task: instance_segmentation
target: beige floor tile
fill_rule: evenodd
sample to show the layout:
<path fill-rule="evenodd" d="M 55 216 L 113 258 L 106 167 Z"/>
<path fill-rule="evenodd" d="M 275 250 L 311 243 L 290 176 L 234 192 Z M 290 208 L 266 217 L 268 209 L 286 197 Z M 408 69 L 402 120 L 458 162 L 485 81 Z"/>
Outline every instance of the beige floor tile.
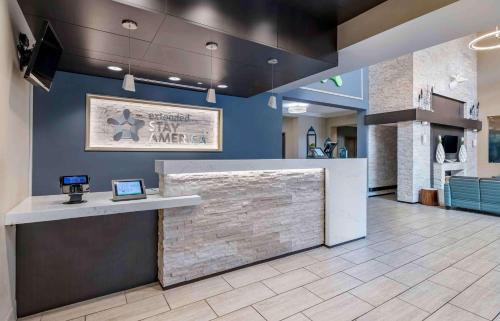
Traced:
<path fill-rule="evenodd" d="M 478 280 L 475 285 L 481 286 L 482 287 L 491 289 L 500 293 L 500 272 L 496 271 L 491 271 Z"/>
<path fill-rule="evenodd" d="M 284 321 L 309 321 L 311 320 L 304 315 L 305 314 L 299 313 L 297 314 L 296 314 L 283 320 Z"/>
<path fill-rule="evenodd" d="M 461 308 L 487 319 L 491 320 L 495 318 L 498 313 L 500 313 L 500 293 L 491 289 L 481 287 L 476 285 L 472 285 L 453 299 L 450 303 Z"/>
<path fill-rule="evenodd" d="M 254 283 L 207 299 L 208 303 L 219 316 L 221 316 L 251 305 L 255 303 L 271 297 L 275 295 L 272 291 L 263 284 L 259 282 L 260 283 Z"/>
<path fill-rule="evenodd" d="M 365 247 L 366 248 L 357 249 L 342 255 L 340 257 L 356 264 L 359 264 L 370 260 L 376 257 L 383 255 L 384 253 Z"/>
<path fill-rule="evenodd" d="M 233 287 L 236 288 L 240 287 L 272 277 L 280 274 L 280 272 L 273 268 L 268 264 L 261 264 L 227 273 L 221 276 Z"/>
<path fill-rule="evenodd" d="M 164 294 L 170 307 L 174 309 L 194 302 L 205 299 L 212 296 L 232 290 L 232 288 L 222 277 L 214 277 L 208 279 L 199 281 L 175 288 L 167 290 Z"/>
<path fill-rule="evenodd" d="M 305 267 L 307 269 L 317 275 L 321 277 L 326 277 L 333 274 L 337 273 L 354 266 L 355 264 L 348 261 L 339 257 L 334 257 L 334 258 L 319 262 L 313 264 Z"/>
<path fill-rule="evenodd" d="M 497 264 L 494 262 L 478 258 L 474 256 L 470 256 L 454 264 L 453 267 L 478 275 L 483 275 L 493 269 Z"/>
<path fill-rule="evenodd" d="M 263 281 L 262 282 L 272 290 L 277 293 L 282 293 L 301 286 L 310 283 L 319 279 L 319 277 L 311 272 L 305 269 L 301 268 L 301 269 L 294 270 L 274 277 Z"/>
<path fill-rule="evenodd" d="M 138 301 L 92 314 L 86 316 L 86 321 L 134 321 L 139 320 L 165 312 L 170 310 L 165 298 L 161 295 L 158 295 Z"/>
<path fill-rule="evenodd" d="M 364 283 L 359 280 L 342 272 L 341 272 L 328 277 L 314 282 L 310 284 L 305 286 L 309 290 L 323 299 L 329 299 L 360 285 Z"/>
<path fill-rule="evenodd" d="M 372 260 L 348 269 L 344 271 L 344 272 L 361 280 L 367 282 L 377 277 L 387 273 L 393 270 L 394 268 L 390 266 L 380 262 Z"/>
<path fill-rule="evenodd" d="M 253 308 L 251 307 L 247 307 L 218 318 L 213 321 L 267 321 Z"/>
<path fill-rule="evenodd" d="M 450 304 L 447 304 L 444 306 L 435 313 L 429 317 L 426 321 L 484 321 L 487 319 L 482 318 L 471 313 L 465 310 L 459 308 Z"/>
<path fill-rule="evenodd" d="M 413 286 L 421 282 L 435 274 L 436 272 L 433 271 L 412 263 L 409 263 L 397 269 L 386 274 L 386 276 L 390 278 L 408 286 Z"/>
<path fill-rule="evenodd" d="M 373 306 L 363 301 L 348 293 L 343 294 L 338 296 L 317 305 L 309 309 L 304 311 L 304 314 L 313 321 L 350 321 L 360 316 L 373 309 Z"/>
<path fill-rule="evenodd" d="M 429 278 L 429 281 L 436 283 L 457 291 L 462 291 L 477 280 L 480 277 L 476 275 L 469 272 L 464 271 L 451 267 L 448 268 Z"/>
<path fill-rule="evenodd" d="M 373 245 L 368 246 L 368 248 L 381 252 L 386 253 L 392 252 L 401 248 L 405 246 L 406 245 L 402 243 L 395 240 L 385 240 L 387 241 L 380 242 Z"/>
<path fill-rule="evenodd" d="M 86 301 L 68 306 L 49 311 L 43 313 L 41 320 L 44 321 L 65 321 L 77 318 L 93 313 L 101 311 L 126 304 L 126 299 L 124 293 L 120 292 L 120 293 L 110 295 Z"/>
<path fill-rule="evenodd" d="M 349 291 L 350 293 L 374 306 L 378 306 L 398 295 L 408 289 L 408 287 L 402 284 L 388 278 L 384 276 L 381 276 L 371 281 L 353 289 Z"/>
<path fill-rule="evenodd" d="M 425 256 L 417 260 L 412 262 L 413 263 L 436 272 L 439 272 L 447 268 L 457 262 L 458 260 L 438 254 L 433 253 Z"/>
<path fill-rule="evenodd" d="M 269 263 L 272 267 L 283 273 L 287 272 L 307 266 L 319 261 L 305 254 L 297 254 L 270 262 Z"/>
<path fill-rule="evenodd" d="M 368 246 L 375 243 L 374 241 L 371 241 L 367 239 L 362 239 L 360 240 L 359 240 L 347 243 L 342 245 L 342 247 L 347 248 L 345 249 L 353 250 Z"/>
<path fill-rule="evenodd" d="M 210 307 L 205 301 L 200 301 L 187 305 L 178 308 L 143 320 L 147 321 L 206 321 L 215 319 L 217 316 Z"/>
<path fill-rule="evenodd" d="M 310 307 L 322 302 L 322 300 L 304 288 L 298 288 L 263 301 L 258 303 L 254 304 L 254 308 L 269 321 L 277 321 L 293 315 Z"/>
<path fill-rule="evenodd" d="M 398 298 L 416 306 L 425 311 L 430 313 L 434 312 L 458 294 L 458 292 L 454 290 L 448 288 L 429 281 L 425 281 L 420 284 L 412 288 L 399 296 Z"/>
<path fill-rule="evenodd" d="M 416 307 L 396 298 L 387 302 L 364 315 L 356 320 L 360 321 L 419 321 L 424 319 L 429 315 L 425 311 L 421 310 Z"/>
<path fill-rule="evenodd" d="M 132 303 L 143 299 L 157 295 L 161 295 L 164 291 L 159 283 L 155 283 L 149 285 L 143 286 L 136 288 L 128 290 L 125 293 L 126 298 L 128 303 Z"/>
<path fill-rule="evenodd" d="M 397 250 L 399 251 L 392 252 L 376 258 L 376 260 L 385 264 L 395 267 L 399 267 L 417 259 L 421 257 L 421 255 L 403 250 Z"/>
<path fill-rule="evenodd" d="M 317 260 L 321 261 L 325 260 L 341 255 L 350 251 L 350 250 L 340 246 L 329 248 L 325 246 L 323 246 L 312 250 L 305 253 L 306 254 L 312 257 Z"/>
<path fill-rule="evenodd" d="M 21 318 L 18 318 L 17 321 L 40 321 L 41 319 L 41 314 L 35 314 L 37 315 L 33 315 Z"/>

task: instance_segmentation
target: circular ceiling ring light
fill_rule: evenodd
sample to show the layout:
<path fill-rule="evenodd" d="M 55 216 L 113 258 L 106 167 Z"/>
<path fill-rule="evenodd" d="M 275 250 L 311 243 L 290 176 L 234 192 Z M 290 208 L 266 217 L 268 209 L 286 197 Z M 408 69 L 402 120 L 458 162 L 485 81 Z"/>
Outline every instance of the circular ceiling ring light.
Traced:
<path fill-rule="evenodd" d="M 481 51 L 500 49 L 500 43 L 496 45 L 482 46 L 478 45 L 479 42 L 487 39 L 496 38 L 500 41 L 500 31 L 497 26 L 495 31 L 485 34 L 474 39 L 469 43 L 469 48 L 474 50 Z"/>

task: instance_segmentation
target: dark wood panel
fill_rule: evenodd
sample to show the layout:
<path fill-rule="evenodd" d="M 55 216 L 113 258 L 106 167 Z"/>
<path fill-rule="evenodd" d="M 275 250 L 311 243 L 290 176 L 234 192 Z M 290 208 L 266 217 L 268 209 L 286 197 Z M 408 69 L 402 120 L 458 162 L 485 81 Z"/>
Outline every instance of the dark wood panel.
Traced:
<path fill-rule="evenodd" d="M 16 295 L 18 316 L 22 317 L 50 309 L 112 293 L 156 281 L 157 277 L 157 211 L 149 211 L 39 223 L 18 225 L 16 233 Z"/>

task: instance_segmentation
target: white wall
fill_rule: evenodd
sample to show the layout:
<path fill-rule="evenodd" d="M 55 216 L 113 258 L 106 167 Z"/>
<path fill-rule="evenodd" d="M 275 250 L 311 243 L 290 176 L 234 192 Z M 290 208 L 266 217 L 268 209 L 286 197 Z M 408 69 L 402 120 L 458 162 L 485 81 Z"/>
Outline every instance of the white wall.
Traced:
<path fill-rule="evenodd" d="M 480 119 L 483 123 L 483 130 L 478 133 L 478 176 L 483 177 L 496 176 L 500 175 L 500 163 L 489 163 L 488 158 L 488 123 L 487 116 L 500 116 L 500 50 L 493 50 L 478 53 L 478 93 L 480 104 Z"/>
<path fill-rule="evenodd" d="M 15 227 L 3 227 L 4 214 L 29 194 L 30 170 L 30 85 L 23 79 L 19 70 L 15 46 L 18 30 L 22 30 L 27 33 L 26 25 L 16 0 L 5 0 L 0 2 L 0 179 L 0 299 L 0 321 L 9 320 L 15 320 Z"/>

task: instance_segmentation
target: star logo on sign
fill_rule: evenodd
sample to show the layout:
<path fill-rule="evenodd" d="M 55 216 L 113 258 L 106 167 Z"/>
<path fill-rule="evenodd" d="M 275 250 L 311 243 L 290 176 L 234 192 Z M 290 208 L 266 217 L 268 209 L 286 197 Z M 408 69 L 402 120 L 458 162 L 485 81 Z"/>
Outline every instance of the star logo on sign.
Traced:
<path fill-rule="evenodd" d="M 107 119 L 107 123 L 115 126 L 115 131 L 113 137 L 114 140 L 117 141 L 124 139 L 131 139 L 136 142 L 139 141 L 138 131 L 144 126 L 145 122 L 139 119 L 135 119 L 131 114 L 130 109 L 124 109 L 121 116 L 112 117 Z"/>

